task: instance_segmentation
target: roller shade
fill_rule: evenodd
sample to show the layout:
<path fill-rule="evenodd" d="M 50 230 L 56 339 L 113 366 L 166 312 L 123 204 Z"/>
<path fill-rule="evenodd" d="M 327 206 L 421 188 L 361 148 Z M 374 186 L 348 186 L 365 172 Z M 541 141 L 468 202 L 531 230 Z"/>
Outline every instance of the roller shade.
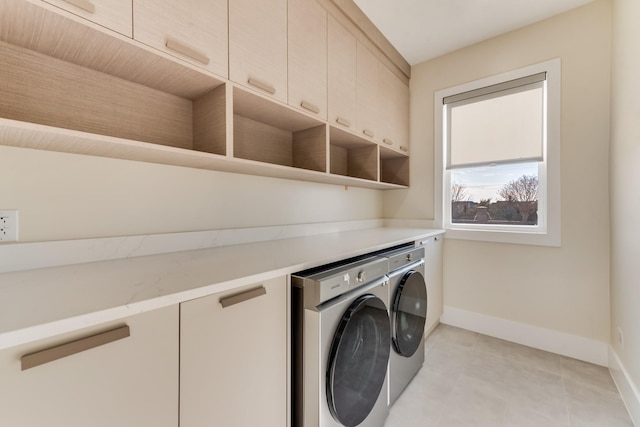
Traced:
<path fill-rule="evenodd" d="M 443 100 L 447 109 L 448 169 L 493 164 L 501 164 L 521 162 L 543 161 L 545 115 L 544 92 L 545 72 L 535 75 L 448 97 Z"/>

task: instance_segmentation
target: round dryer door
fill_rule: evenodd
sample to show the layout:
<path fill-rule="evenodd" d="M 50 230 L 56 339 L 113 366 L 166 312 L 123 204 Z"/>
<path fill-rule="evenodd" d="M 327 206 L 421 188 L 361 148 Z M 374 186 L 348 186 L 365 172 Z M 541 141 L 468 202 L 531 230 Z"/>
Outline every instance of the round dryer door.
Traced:
<path fill-rule="evenodd" d="M 334 418 L 343 425 L 349 427 L 357 426 L 366 419 L 376 403 L 385 380 L 390 352 L 390 322 L 386 306 L 382 300 L 370 293 L 356 299 L 344 313 L 334 336 L 330 350 L 326 385 L 327 399 L 330 411 Z"/>
<path fill-rule="evenodd" d="M 427 296 L 425 279 L 421 273 L 416 271 L 411 270 L 404 275 L 397 287 L 392 306 L 393 332 L 392 342 L 396 352 L 405 357 L 411 357 L 419 347 L 421 342 L 426 320 L 427 308 Z"/>

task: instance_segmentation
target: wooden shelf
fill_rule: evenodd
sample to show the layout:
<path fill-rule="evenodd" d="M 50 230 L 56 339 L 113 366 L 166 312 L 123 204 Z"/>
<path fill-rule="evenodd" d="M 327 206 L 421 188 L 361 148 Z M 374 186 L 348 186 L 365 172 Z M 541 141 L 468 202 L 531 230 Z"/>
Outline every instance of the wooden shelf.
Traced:
<path fill-rule="evenodd" d="M 409 187 L 410 176 L 409 173 L 410 160 L 408 156 L 387 148 L 380 146 L 380 182 Z"/>
<path fill-rule="evenodd" d="M 330 172 L 334 174 L 375 181 L 378 181 L 378 145 L 362 139 L 352 134 L 331 126 L 330 137 Z"/>
<path fill-rule="evenodd" d="M 247 91 L 238 87 L 233 88 L 233 157 L 242 159 L 251 160 L 321 172 L 326 172 L 327 168 L 326 162 L 327 126 L 324 122 L 309 117 L 286 106 L 277 103 L 264 97 Z"/>

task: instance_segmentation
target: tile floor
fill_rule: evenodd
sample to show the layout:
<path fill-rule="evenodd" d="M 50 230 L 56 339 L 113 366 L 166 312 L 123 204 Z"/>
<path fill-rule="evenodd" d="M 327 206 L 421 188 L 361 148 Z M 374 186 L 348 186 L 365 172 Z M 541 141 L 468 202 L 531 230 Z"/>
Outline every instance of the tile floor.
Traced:
<path fill-rule="evenodd" d="M 424 366 L 392 408 L 384 427 L 604 427 L 633 426 L 608 370 L 598 366 L 446 325 L 441 324 L 430 334 L 426 344 L 426 358 Z"/>

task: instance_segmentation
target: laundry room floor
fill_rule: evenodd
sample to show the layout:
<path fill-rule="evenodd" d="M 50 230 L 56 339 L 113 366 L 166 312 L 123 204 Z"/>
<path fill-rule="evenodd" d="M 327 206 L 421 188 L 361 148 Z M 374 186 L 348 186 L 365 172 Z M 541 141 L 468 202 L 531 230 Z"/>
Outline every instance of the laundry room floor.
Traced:
<path fill-rule="evenodd" d="M 453 327 L 440 324 L 427 339 L 425 364 L 392 408 L 384 427 L 613 427 L 633 425 L 609 372 L 606 368 Z"/>

